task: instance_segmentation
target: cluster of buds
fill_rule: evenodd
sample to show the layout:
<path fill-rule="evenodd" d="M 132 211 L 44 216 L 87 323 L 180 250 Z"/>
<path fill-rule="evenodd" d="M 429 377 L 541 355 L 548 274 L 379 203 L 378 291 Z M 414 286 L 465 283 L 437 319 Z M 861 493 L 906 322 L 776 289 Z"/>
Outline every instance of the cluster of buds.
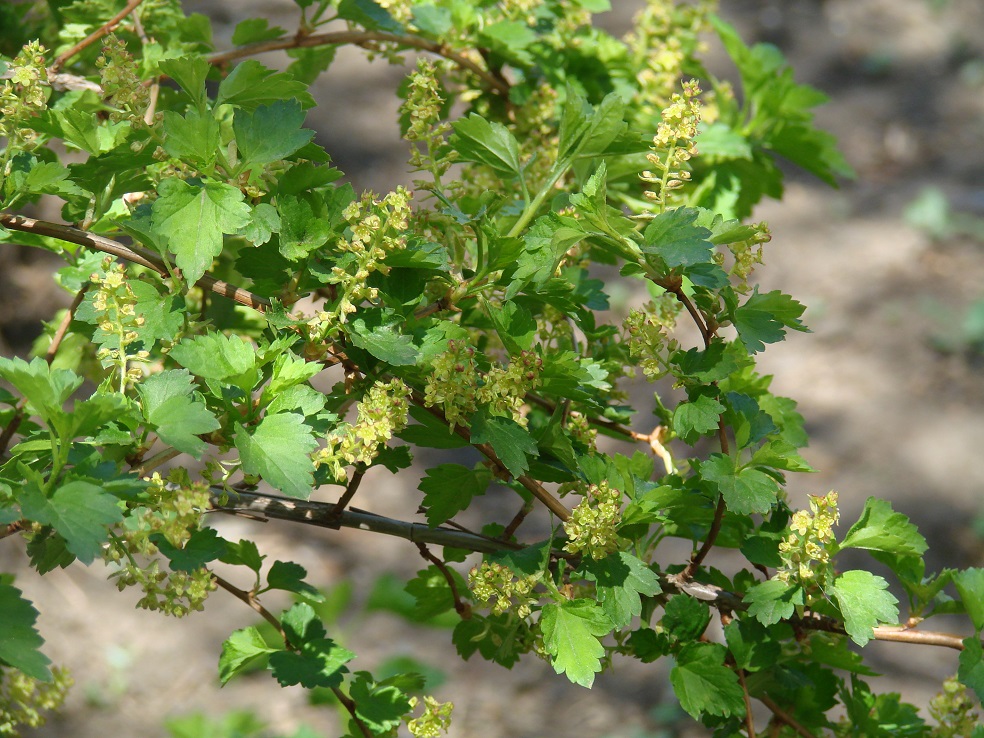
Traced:
<path fill-rule="evenodd" d="M 700 87 L 696 80 L 683 83 L 683 94 L 674 93 L 668 106 L 663 109 L 647 160 L 655 171 L 645 171 L 639 176 L 644 182 L 654 185 L 654 189 L 645 192 L 646 198 L 655 204 L 661 213 L 665 208 L 667 195 L 673 191 L 681 188 L 691 177 L 687 162 L 698 153 L 695 141 L 700 119 Z"/>
<path fill-rule="evenodd" d="M 428 695 L 423 698 L 424 710 L 423 714 L 407 721 L 408 730 L 414 738 L 439 738 L 440 734 L 448 731 L 451 724 L 451 716 L 454 706 L 452 702 L 439 703 L 434 697 Z M 415 709 L 419 703 L 418 697 L 414 696 L 410 698 L 410 709 Z"/>
<path fill-rule="evenodd" d="M 133 508 L 102 555 L 117 569 L 111 576 L 120 591 L 130 586 L 138 586 L 144 593 L 137 606 L 180 617 L 203 609 L 204 602 L 215 586 L 211 573 L 204 567 L 191 571 L 163 571 L 156 556 L 160 551 L 152 539 L 159 535 L 176 548 L 181 548 L 200 526 L 203 513 L 208 508 L 210 495 L 207 485 L 203 483 L 191 484 L 187 479 L 187 471 L 175 470 L 171 477 L 179 483 L 169 483 L 156 472 L 145 480 L 148 484 L 141 504 Z M 138 564 L 137 558 L 152 559 L 145 567 Z"/>
<path fill-rule="evenodd" d="M 148 88 L 143 85 L 137 71 L 137 65 L 131 54 L 127 51 L 125 42 L 110 34 L 104 43 L 101 54 L 95 62 L 100 71 L 101 84 L 106 100 L 114 109 L 109 118 L 114 121 L 128 120 L 133 123 L 140 124 L 144 122 L 144 117 L 150 106 L 150 93 Z"/>
<path fill-rule="evenodd" d="M 569 539 L 564 547 L 565 551 L 575 554 L 585 554 L 596 560 L 604 558 L 618 549 L 617 528 L 621 521 L 621 491 L 610 487 L 608 482 L 604 481 L 598 485 L 590 485 L 583 493 L 584 498 L 571 512 L 569 520 L 564 522 L 564 529 Z"/>
<path fill-rule="evenodd" d="M 438 77 L 439 67 L 428 59 L 419 58 L 415 72 L 410 75 L 407 98 L 400 111 L 409 117 L 409 123 L 405 138 L 412 144 L 409 164 L 417 171 L 429 173 L 432 181 L 414 180 L 414 187 L 431 190 L 440 188 L 442 177 L 457 158 L 457 152 L 446 148 L 446 138 L 451 130 L 450 123 L 441 120 L 445 102 L 442 96 Z"/>
<path fill-rule="evenodd" d="M 509 611 L 514 611 L 519 618 L 524 619 L 529 616 L 538 599 L 533 591 L 539 579 L 539 575 L 528 575 L 517 577 L 512 570 L 505 566 L 494 562 L 483 562 L 480 566 L 474 567 L 469 571 L 468 580 L 469 587 L 476 600 L 487 604 L 491 603 L 491 612 L 495 615 L 502 615 Z"/>
<path fill-rule="evenodd" d="M 977 712 L 974 710 L 975 702 L 968 692 L 967 687 L 956 677 L 951 677 L 944 681 L 942 691 L 930 700 L 929 707 L 930 715 L 939 723 L 933 733 L 936 738 L 957 738 L 971 735 L 979 724 Z"/>
<path fill-rule="evenodd" d="M 98 332 L 95 339 L 101 346 L 96 355 L 104 367 L 114 367 L 119 377 L 119 391 L 124 393 L 128 384 L 138 380 L 142 375 L 141 369 L 129 367 L 132 360 L 145 361 L 151 356 L 147 350 L 139 350 L 130 355 L 128 348 L 140 340 L 138 330 L 145 324 L 145 317 L 136 313 L 137 299 L 128 282 L 125 265 L 113 263 L 110 257 L 103 261 L 104 275 L 93 273 L 90 277 L 90 282 L 97 287 L 91 301 L 98 320 Z"/>
<path fill-rule="evenodd" d="M 839 521 L 838 494 L 832 491 L 824 496 L 810 496 L 810 512 L 802 510 L 795 512 L 788 526 L 790 532 L 778 547 L 783 566 L 777 573 L 777 578 L 788 583 L 798 583 L 808 591 L 822 588 L 834 578 L 830 559 L 830 545 L 835 542 L 833 528 Z"/>
<path fill-rule="evenodd" d="M 339 483 L 345 483 L 347 476 L 344 466 L 352 464 L 369 465 L 378 453 L 380 447 L 406 426 L 408 420 L 411 390 L 400 378 L 385 383 L 377 382 L 372 386 L 358 406 L 356 424 L 341 423 L 327 439 L 327 445 L 314 454 L 313 458 L 317 467 L 326 466 L 330 469 L 332 477 Z"/>
<path fill-rule="evenodd" d="M 571 412 L 568 417 L 566 427 L 573 439 L 582 444 L 588 449 L 589 454 L 593 454 L 597 452 L 597 437 L 598 433 L 597 429 L 591 427 L 587 417 L 583 414 L 578 412 Z"/>
<path fill-rule="evenodd" d="M 66 668 L 56 667 L 51 669 L 52 677 L 50 681 L 43 681 L 27 675 L 18 669 L 6 667 L 0 670 L 0 735 L 9 736 L 19 735 L 18 727 L 37 728 L 42 727 L 46 721 L 46 713 L 56 711 L 63 705 L 69 689 L 74 683 Z"/>
<path fill-rule="evenodd" d="M 688 57 L 705 50 L 706 46 L 700 36 L 710 28 L 710 16 L 716 11 L 717 0 L 699 0 L 695 3 L 672 0 L 647 0 L 646 6 L 633 21 L 634 32 L 626 39 L 634 56 L 642 62 L 642 70 L 637 76 L 639 87 L 640 115 L 648 119 L 669 101 L 671 95 L 683 73 Z"/>
<path fill-rule="evenodd" d="M 0 138 L 8 138 L 8 152 L 14 149 L 29 149 L 38 134 L 29 127 L 21 125 L 31 118 L 42 113 L 45 109 L 50 90 L 45 59 L 46 49 L 37 41 L 31 41 L 22 49 L 9 66 L 9 77 L 0 88 Z M 1 176 L 8 172 L 0 172 Z"/>
<path fill-rule="evenodd" d="M 763 263 L 762 253 L 763 245 L 771 240 L 771 233 L 767 223 L 763 221 L 755 225 L 755 234 L 747 240 L 733 243 L 728 245 L 735 261 L 729 274 L 739 280 L 735 290 L 743 294 L 748 292 L 750 288 L 748 279 L 755 269 L 755 265 Z"/>
<path fill-rule="evenodd" d="M 653 381 L 661 377 L 667 372 L 666 355 L 676 348 L 676 341 L 668 335 L 675 327 L 681 308 L 679 301 L 672 295 L 666 293 L 642 308 L 631 310 L 623 324 L 630 355 L 642 369 L 648 380 Z"/>
<path fill-rule="evenodd" d="M 483 376 L 484 383 L 478 389 L 477 398 L 480 403 L 488 405 L 490 412 L 494 415 L 510 417 L 521 425 L 526 426 L 526 419 L 522 413 L 526 395 L 537 388 L 541 382 L 542 358 L 536 352 L 523 350 L 518 357 L 513 358 L 505 369 L 497 365 Z"/>
<path fill-rule="evenodd" d="M 452 428 L 457 425 L 467 425 L 467 417 L 474 413 L 477 407 L 477 391 L 479 373 L 475 361 L 475 350 L 463 340 L 450 339 L 447 350 L 435 357 L 425 388 L 425 404 L 429 407 L 437 405 L 441 407 Z"/>

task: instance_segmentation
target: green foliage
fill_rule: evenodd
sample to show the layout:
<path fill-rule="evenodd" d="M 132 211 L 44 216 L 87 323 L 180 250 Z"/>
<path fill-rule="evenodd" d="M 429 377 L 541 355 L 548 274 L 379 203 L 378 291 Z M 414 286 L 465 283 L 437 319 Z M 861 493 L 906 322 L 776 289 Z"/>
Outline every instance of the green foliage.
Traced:
<path fill-rule="evenodd" d="M 36 572 L 105 559 L 119 588 L 140 587 L 140 606 L 180 617 L 198 609 L 219 586 L 257 609 L 265 621 L 230 633 L 218 662 L 220 683 L 264 667 L 278 684 L 332 694 L 352 736 L 439 736 L 450 725 L 451 707 L 425 694 L 414 664 L 395 659 L 374 673 L 348 670 L 355 656 L 331 629 L 355 599 L 350 589 L 321 593 L 297 563 L 267 560 L 253 540 L 227 541 L 204 523 L 223 509 L 401 536 L 427 563 L 409 582 L 381 575 L 366 606 L 449 631 L 456 652 L 510 667 L 532 652 L 578 686 L 589 687 L 618 659 L 671 660 L 670 683 L 684 711 L 722 736 L 755 733 L 747 705 L 760 700 L 773 715 L 769 735 L 978 735 L 970 692 L 984 696 L 984 576 L 980 570 L 925 572 L 926 542 L 906 516 L 874 497 L 839 541 L 837 495 L 809 496 L 809 509 L 796 509 L 807 435 L 793 400 L 775 395 L 755 365 L 760 352 L 805 327 L 805 305 L 778 289 L 761 292 L 753 274 L 770 236 L 766 225 L 742 222 L 763 197 L 782 197 L 782 157 L 831 184 L 850 170 L 811 116 L 824 95 L 800 83 L 771 45 L 747 46 L 707 1 L 649 3 L 624 39 L 592 27 L 607 2 L 299 0 L 296 34 L 256 17 L 239 20 L 228 53 L 215 50 L 207 18 L 185 16 L 176 0 L 130 6 L 140 21 L 97 33 L 118 10 L 112 2 L 53 4 L 50 23 L 0 8 L 0 143 L 0 243 L 43 247 L 65 259 L 57 281 L 78 298 L 44 359 L 0 358 L 0 521 L 11 546 L 21 539 Z M 400 90 L 400 125 L 414 182 L 383 194 L 355 192 L 314 139 L 317 101 L 308 86 L 332 65 L 339 44 L 356 43 L 394 63 L 427 51 Z M 43 654 L 35 607 L 6 579 L 0 583 L 0 725 L 37 725 L 68 684 Z M 933 728 L 897 695 L 873 693 L 861 648 L 874 638 L 960 647 L 957 674 L 931 706 Z M 349 507 L 371 466 L 416 478 L 418 517 L 407 522 Z M 264 727 L 249 715 L 213 723 L 195 716 L 170 722 L 171 735 L 253 735 Z M 700 55 L 703 32 L 715 32 L 738 70 L 740 92 L 707 72 Z M 909 599 L 902 613 L 886 577 L 836 561 L 845 548 L 867 552 Z M 917 629 L 918 621 L 943 613 L 967 616 L 961 638 Z M 18 214 L 41 200 L 61 204 L 64 224 L 39 223 Z M 294 62 L 278 72 L 249 57 L 268 43 L 287 50 Z M 639 370 L 652 385 L 652 403 L 625 405 Z M 278 615 L 264 603 L 275 592 L 294 602 Z M 627 315 L 613 308 L 615 291 L 635 296 Z M 429 449 L 420 474 L 410 464 L 418 449 Z M 47 49 L 65 50 L 86 39 L 66 60 Z"/>

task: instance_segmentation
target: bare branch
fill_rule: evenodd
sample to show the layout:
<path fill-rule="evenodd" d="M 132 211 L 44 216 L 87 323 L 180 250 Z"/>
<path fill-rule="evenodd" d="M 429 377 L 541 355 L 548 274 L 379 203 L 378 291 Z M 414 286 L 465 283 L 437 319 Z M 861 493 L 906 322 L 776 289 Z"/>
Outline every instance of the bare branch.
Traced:
<path fill-rule="evenodd" d="M 57 57 L 49 69 L 52 72 L 56 72 L 62 68 L 67 61 L 96 41 L 112 32 L 126 17 L 136 10 L 143 0 L 129 0 L 126 6 L 119 13 L 90 35 Z"/>

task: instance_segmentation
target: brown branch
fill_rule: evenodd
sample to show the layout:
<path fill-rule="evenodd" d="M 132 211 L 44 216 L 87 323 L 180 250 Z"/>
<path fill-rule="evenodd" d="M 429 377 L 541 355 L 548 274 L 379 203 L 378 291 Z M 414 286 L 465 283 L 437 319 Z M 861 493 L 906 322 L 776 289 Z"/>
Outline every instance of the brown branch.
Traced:
<path fill-rule="evenodd" d="M 205 57 L 211 63 L 217 65 L 245 57 L 273 51 L 328 45 L 351 44 L 371 49 L 377 43 L 394 43 L 398 45 L 415 48 L 447 58 L 459 66 L 472 72 L 491 88 L 503 95 L 508 95 L 510 88 L 508 83 L 492 74 L 466 57 L 449 49 L 442 44 L 414 36 L 402 35 L 383 32 L 347 30 L 343 31 L 306 35 L 296 35 L 291 38 L 284 38 L 250 44 Z"/>
<path fill-rule="evenodd" d="M 152 252 L 137 245 L 127 246 L 121 243 L 74 227 L 42 221 L 18 215 L 0 214 L 0 224 L 9 229 L 51 237 L 103 252 L 148 268 L 166 278 L 170 276 L 169 268 L 165 261 Z M 236 302 L 261 312 L 265 311 L 272 304 L 267 299 L 226 282 L 204 275 L 195 284 L 204 289 L 224 296 Z"/>
<path fill-rule="evenodd" d="M 675 296 L 685 307 L 700 331 L 706 349 L 710 346 L 710 341 L 714 334 L 708 327 L 703 318 L 690 299 L 683 291 L 681 286 L 677 285 L 671 291 Z"/>
<path fill-rule="evenodd" d="M 0 531 L 0 541 L 23 530 L 28 521 L 15 521 L 3 527 Z"/>
<path fill-rule="evenodd" d="M 522 523 L 534 507 L 530 504 L 524 502 L 523 506 L 518 511 L 504 529 L 500 537 L 505 540 L 511 539 Z"/>
<path fill-rule="evenodd" d="M 212 571 L 212 575 L 217 585 L 245 603 L 264 618 L 265 620 L 273 626 L 283 639 L 285 644 L 289 644 L 286 634 L 278 618 L 263 606 L 255 596 L 253 592 L 240 589 Z"/>
<path fill-rule="evenodd" d="M 813 733 L 801 725 L 770 698 L 766 694 L 756 698 L 760 701 L 773 713 L 778 720 L 784 723 L 803 738 L 817 738 Z"/>
<path fill-rule="evenodd" d="M 726 505 L 723 495 L 719 493 L 713 520 L 707 536 L 700 548 L 691 559 L 686 568 L 681 574 L 681 578 L 686 579 L 692 578 L 697 569 L 713 547 L 720 532 L 726 510 Z M 729 455 L 729 445 L 723 419 L 719 417 L 718 424 L 719 440 L 722 451 L 725 455 Z"/>
<path fill-rule="evenodd" d="M 756 733 L 752 712 L 750 698 L 746 682 L 745 673 L 744 669 L 738 668 L 736 670 L 742 691 L 746 712 L 746 730 L 748 738 L 756 738 Z"/>
<path fill-rule="evenodd" d="M 111 32 L 129 15 L 140 5 L 143 0 L 129 0 L 124 9 L 98 29 L 71 48 L 57 57 L 49 68 L 50 71 L 56 72 L 63 67 L 68 60 L 98 40 Z"/>
<path fill-rule="evenodd" d="M 358 489 L 366 471 L 363 467 L 359 466 L 355 470 L 343 494 L 336 504 L 333 513 L 335 517 L 340 518 L 345 509 L 351 501 Z"/>
<path fill-rule="evenodd" d="M 331 687 L 332 692 L 350 715 L 353 721 L 359 729 L 364 738 L 374 738 L 372 733 L 369 729 L 357 715 L 357 707 L 354 701 L 337 687 Z"/>
<path fill-rule="evenodd" d="M 422 557 L 433 564 L 441 573 L 447 582 L 452 595 L 455 610 L 462 619 L 471 619 L 471 607 L 466 603 L 462 601 L 453 575 L 444 562 L 432 554 L 424 543 L 418 543 L 416 545 Z"/>
<path fill-rule="evenodd" d="M 537 499 L 562 521 L 567 521 L 570 516 L 569 511 L 539 483 L 526 475 L 521 475 L 513 478 L 530 492 Z M 492 446 L 488 444 L 472 442 L 470 431 L 465 427 L 458 425 L 453 429 L 456 433 L 487 457 L 497 468 L 499 475 L 505 478 L 513 477 L 511 473 L 505 465 L 498 457 Z M 414 391 L 412 396 L 415 403 L 447 424 L 447 419 L 438 408 L 427 406 L 419 392 Z"/>

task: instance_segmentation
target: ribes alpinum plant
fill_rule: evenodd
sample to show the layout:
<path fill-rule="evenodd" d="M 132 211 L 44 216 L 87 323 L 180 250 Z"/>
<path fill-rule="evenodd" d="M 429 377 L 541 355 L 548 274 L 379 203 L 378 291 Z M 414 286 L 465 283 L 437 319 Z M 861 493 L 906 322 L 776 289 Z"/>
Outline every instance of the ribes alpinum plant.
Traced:
<path fill-rule="evenodd" d="M 775 47 L 746 45 L 708 1 L 648 0 L 623 39 L 592 25 L 608 0 L 297 0 L 298 26 L 288 32 L 260 18 L 242 18 L 229 45 L 214 44 L 208 19 L 184 13 L 179 0 L 52 0 L 0 7 L 0 242 L 47 249 L 65 260 L 55 279 L 75 299 L 48 323 L 31 359 L 0 357 L 0 534 L 6 546 L 24 545 L 38 575 L 77 564 L 104 567 L 120 589 L 139 589 L 139 606 L 180 617 L 202 610 L 209 596 L 235 595 L 268 621 L 230 633 L 217 666 L 221 683 L 264 665 L 279 685 L 331 690 L 347 717 L 349 736 L 437 735 L 454 730 L 453 711 L 413 673 L 377 678 L 335 639 L 315 607 L 324 596 L 295 562 L 268 559 L 253 540 L 226 541 L 209 523 L 221 512 L 399 536 L 424 568 L 406 587 L 424 612 L 459 616 L 447 647 L 510 667 L 521 658 L 545 658 L 560 676 L 586 688 L 619 658 L 670 662 L 669 681 L 683 709 L 719 736 L 980 736 L 974 698 L 984 696 L 984 570 L 926 572 L 924 537 L 886 501 L 869 498 L 858 521 L 839 525 L 837 493 L 814 489 L 800 450 L 809 441 L 794 401 L 774 395 L 755 358 L 789 331 L 805 331 L 803 304 L 779 290 L 760 291 L 753 270 L 769 253 L 767 224 L 747 222 L 756 202 L 783 196 L 781 157 L 831 184 L 851 171 L 811 115 L 824 96 L 795 78 Z M 381 193 L 355 191 L 304 122 L 319 101 L 308 88 L 348 44 L 404 69 L 399 123 L 412 184 Z M 0 734 L 38 724 L 63 698 L 71 679 L 44 655 L 34 607 L 7 575 L 0 582 Z M 954 648 L 953 673 L 923 716 L 895 695 L 873 693 L 862 646 L 876 639 Z M 418 479 L 420 519 L 404 520 L 354 507 L 359 490 L 391 473 Z M 727 50 L 741 84 L 719 81 L 700 61 L 712 37 Z M 467 530 L 454 519 L 494 487 L 500 513 Z M 941 613 L 966 615 L 962 636 L 927 630 L 922 621 Z M 845 549 L 863 549 L 890 579 L 840 563 Z M 271 590 L 292 592 L 294 604 L 280 613 L 263 604 Z M 632 382 L 651 382 L 650 400 L 633 407 L 627 390 Z M 611 286 L 640 297 L 625 311 L 610 308 Z M 411 462 L 420 447 L 440 462 L 419 471 Z M 286 50 L 290 65 L 276 70 L 267 52 Z M 671 537 L 690 543 L 687 557 L 663 545 Z"/>

